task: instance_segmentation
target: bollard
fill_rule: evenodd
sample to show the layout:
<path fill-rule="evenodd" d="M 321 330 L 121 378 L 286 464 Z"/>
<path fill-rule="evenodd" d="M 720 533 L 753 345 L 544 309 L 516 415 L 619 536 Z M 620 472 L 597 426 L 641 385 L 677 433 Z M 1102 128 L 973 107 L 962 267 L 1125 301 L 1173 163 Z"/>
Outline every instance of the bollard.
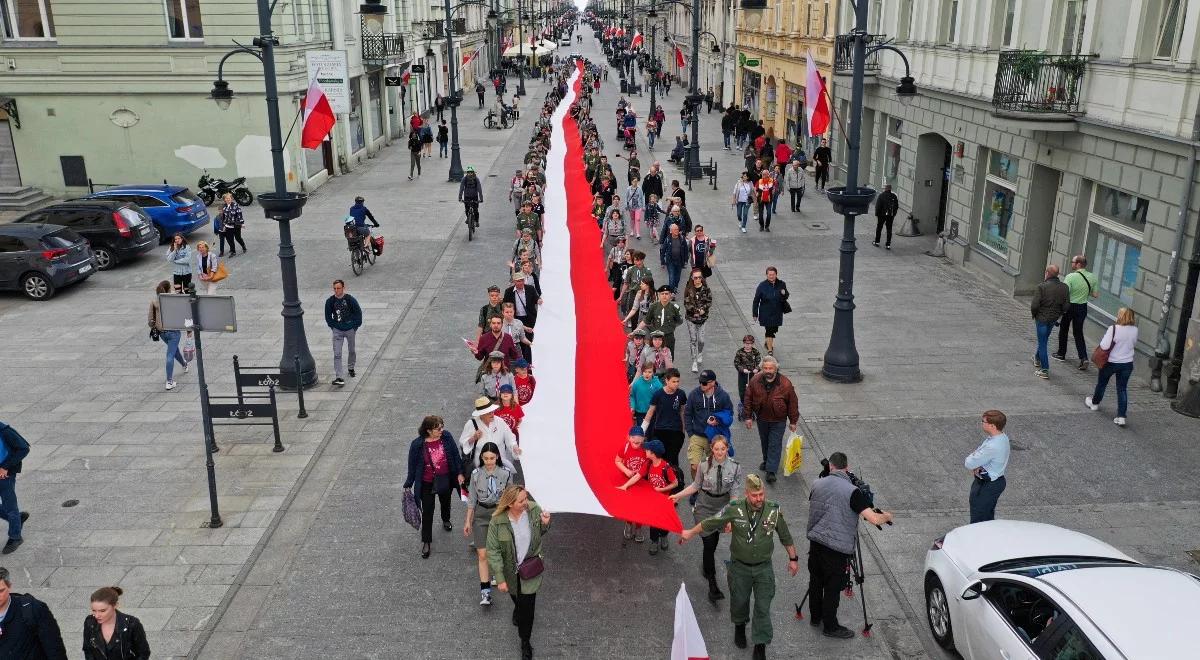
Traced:
<path fill-rule="evenodd" d="M 299 410 L 297 417 L 303 419 L 308 417 L 305 406 L 303 393 L 304 389 L 300 382 L 300 355 L 297 353 L 294 358 L 295 366 L 295 372 L 297 375 L 297 391 Z"/>

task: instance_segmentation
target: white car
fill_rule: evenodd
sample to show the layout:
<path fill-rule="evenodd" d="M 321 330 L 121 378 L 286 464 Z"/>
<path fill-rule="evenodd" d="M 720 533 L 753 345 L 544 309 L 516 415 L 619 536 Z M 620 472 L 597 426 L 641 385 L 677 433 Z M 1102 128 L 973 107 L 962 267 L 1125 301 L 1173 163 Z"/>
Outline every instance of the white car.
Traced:
<path fill-rule="evenodd" d="M 998 520 L 958 527 L 935 541 L 926 558 L 924 575 L 927 619 L 933 636 L 942 647 L 957 650 L 965 660 L 987 659 L 1022 660 L 1125 660 L 1193 658 L 1200 657 L 1193 631 L 1200 623 L 1200 578 L 1174 569 L 1143 565 L 1110 545 L 1085 534 L 1047 524 L 1007 520 Z"/>

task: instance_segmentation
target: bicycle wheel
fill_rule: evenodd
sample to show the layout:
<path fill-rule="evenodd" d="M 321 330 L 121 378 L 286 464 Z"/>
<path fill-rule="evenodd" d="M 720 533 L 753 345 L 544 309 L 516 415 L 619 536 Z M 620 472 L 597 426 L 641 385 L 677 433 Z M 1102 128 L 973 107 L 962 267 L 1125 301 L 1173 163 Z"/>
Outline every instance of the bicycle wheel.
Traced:
<path fill-rule="evenodd" d="M 351 262 L 352 270 L 356 276 L 361 275 L 364 267 L 363 258 L 361 249 L 356 249 L 351 252 Z"/>
<path fill-rule="evenodd" d="M 475 229 L 475 224 L 472 220 L 469 213 L 466 219 L 466 223 L 468 227 L 468 240 L 472 242 Z"/>
<path fill-rule="evenodd" d="M 376 262 L 376 256 L 373 247 L 362 250 L 365 256 L 368 263 L 373 264 Z"/>

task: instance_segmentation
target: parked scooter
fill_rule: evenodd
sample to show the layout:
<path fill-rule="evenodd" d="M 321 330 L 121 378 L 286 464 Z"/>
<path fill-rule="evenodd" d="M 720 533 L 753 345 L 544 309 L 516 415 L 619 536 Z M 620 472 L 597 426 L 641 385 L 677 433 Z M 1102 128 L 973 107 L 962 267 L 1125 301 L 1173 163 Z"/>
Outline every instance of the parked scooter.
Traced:
<path fill-rule="evenodd" d="M 232 193 L 235 201 L 242 206 L 247 206 L 253 203 L 254 196 L 245 186 L 245 176 L 229 181 L 213 177 L 205 169 L 197 184 L 198 188 L 197 194 L 206 205 L 211 205 L 218 199 L 222 198 L 226 192 Z"/>

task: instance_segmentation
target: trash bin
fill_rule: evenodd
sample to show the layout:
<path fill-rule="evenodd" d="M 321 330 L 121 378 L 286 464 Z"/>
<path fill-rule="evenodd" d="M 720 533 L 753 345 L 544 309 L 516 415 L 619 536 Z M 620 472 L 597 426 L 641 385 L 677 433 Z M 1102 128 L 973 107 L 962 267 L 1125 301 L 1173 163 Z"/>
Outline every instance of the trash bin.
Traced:
<path fill-rule="evenodd" d="M 626 79 L 622 78 L 620 81 L 620 93 L 624 94 L 628 93 L 628 83 Z"/>

